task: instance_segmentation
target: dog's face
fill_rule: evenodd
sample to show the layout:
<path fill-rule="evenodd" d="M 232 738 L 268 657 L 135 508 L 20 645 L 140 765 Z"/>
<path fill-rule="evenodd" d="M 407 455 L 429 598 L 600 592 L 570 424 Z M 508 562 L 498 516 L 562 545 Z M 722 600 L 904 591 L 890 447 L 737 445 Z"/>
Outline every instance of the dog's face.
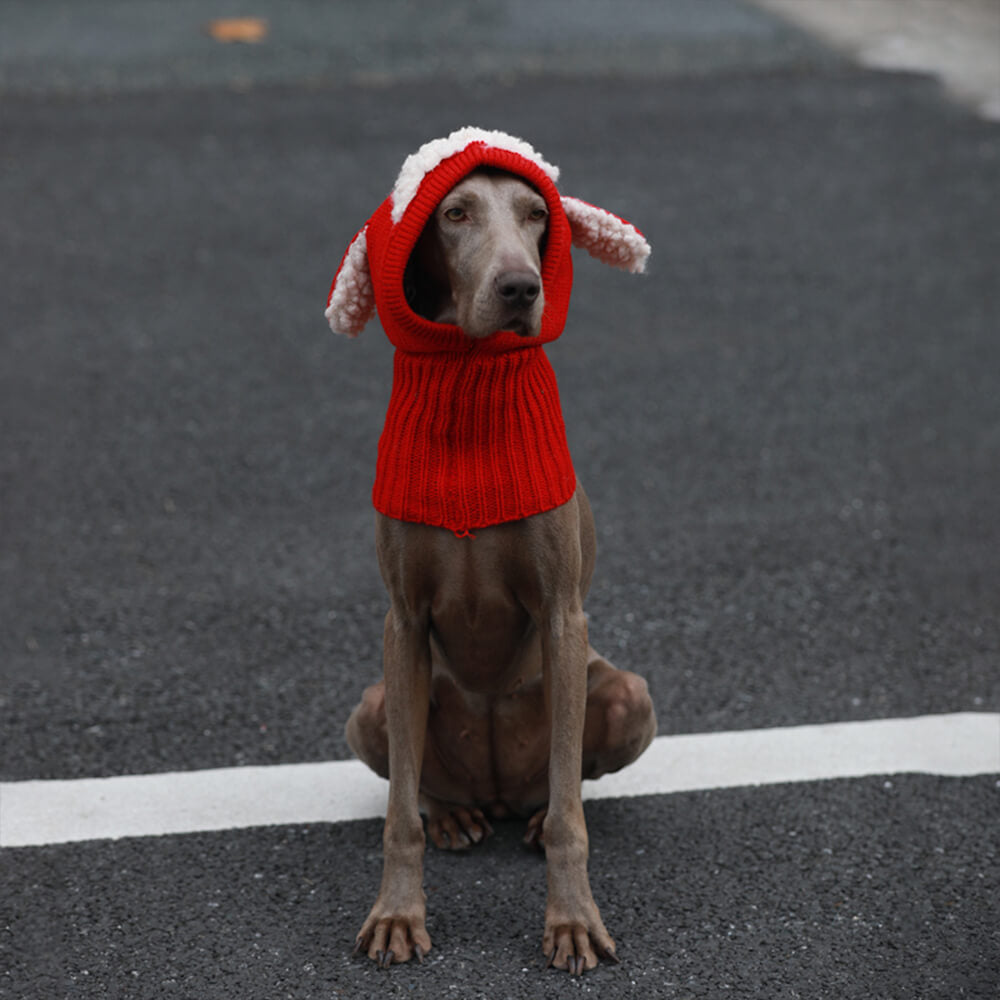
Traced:
<path fill-rule="evenodd" d="M 499 330 L 511 330 L 523 336 L 538 336 L 545 302 L 539 266 L 549 213 L 545 200 L 533 187 L 512 174 L 494 170 L 477 170 L 463 179 L 445 196 L 430 218 L 411 257 L 403 283 L 408 303 L 416 313 L 435 322 L 456 324 L 470 337 L 483 338 Z"/>

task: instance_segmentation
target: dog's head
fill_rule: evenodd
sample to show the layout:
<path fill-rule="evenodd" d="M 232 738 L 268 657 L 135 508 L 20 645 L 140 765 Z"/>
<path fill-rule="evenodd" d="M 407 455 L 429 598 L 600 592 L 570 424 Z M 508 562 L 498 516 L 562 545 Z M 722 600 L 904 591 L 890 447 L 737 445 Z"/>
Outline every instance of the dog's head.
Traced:
<path fill-rule="evenodd" d="M 517 175 L 480 167 L 457 183 L 432 212 L 411 255 L 404 276 L 404 291 L 407 303 L 416 314 L 435 323 L 456 325 L 469 337 L 480 339 L 502 330 L 510 330 L 522 336 L 536 337 L 540 332 L 545 299 L 541 275 L 541 260 L 546 242 L 549 211 L 544 197 Z"/>
<path fill-rule="evenodd" d="M 552 340 L 563 331 L 572 281 L 571 245 L 580 246 L 605 263 L 635 272 L 642 272 L 651 249 L 639 230 L 620 218 L 577 199 L 560 196 L 555 184 L 559 172 L 524 142 L 502 133 L 466 128 L 424 145 L 406 160 L 391 193 L 352 242 L 342 260 L 328 297 L 326 316 L 333 330 L 353 336 L 361 331 L 377 308 L 385 330 L 395 345 L 413 351 L 465 350 L 477 338 L 499 349 Z"/>

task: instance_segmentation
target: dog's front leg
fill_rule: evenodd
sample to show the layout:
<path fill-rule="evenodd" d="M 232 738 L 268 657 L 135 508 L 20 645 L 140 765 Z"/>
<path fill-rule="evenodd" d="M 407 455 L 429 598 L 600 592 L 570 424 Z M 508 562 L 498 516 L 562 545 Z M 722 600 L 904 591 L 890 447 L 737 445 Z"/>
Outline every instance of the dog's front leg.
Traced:
<path fill-rule="evenodd" d="M 383 871 L 381 887 L 375 903 L 358 936 L 355 947 L 386 968 L 394 962 L 406 962 L 414 953 L 420 961 L 432 946 L 425 924 L 425 898 L 422 886 L 423 859 L 425 840 L 419 809 L 419 785 L 428 714 L 431 671 L 429 640 L 426 627 L 392 610 L 385 620 L 384 648 L 385 705 L 388 735 L 390 789 L 383 838 Z"/>
<path fill-rule="evenodd" d="M 546 698 L 550 721 L 549 802 L 543 830 L 547 865 L 547 899 L 543 948 L 550 965 L 578 974 L 597 965 L 599 956 L 615 960 L 615 944 L 605 928 L 591 891 L 587 871 L 588 841 L 581 796 L 582 751 L 587 691 L 587 623 L 581 606 L 576 601 L 567 608 L 554 611 L 542 633 Z"/>

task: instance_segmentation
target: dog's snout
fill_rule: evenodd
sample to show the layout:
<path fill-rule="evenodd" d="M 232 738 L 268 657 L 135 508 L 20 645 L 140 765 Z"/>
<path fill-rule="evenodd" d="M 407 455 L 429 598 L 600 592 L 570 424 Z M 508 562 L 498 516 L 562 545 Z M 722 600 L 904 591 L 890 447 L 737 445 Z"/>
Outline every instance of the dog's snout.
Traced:
<path fill-rule="evenodd" d="M 541 290 L 541 284 L 539 278 L 535 273 L 528 271 L 509 271 L 499 274 L 495 280 L 495 288 L 500 299 L 509 307 L 520 309 L 525 309 L 531 306 L 537 299 Z"/>

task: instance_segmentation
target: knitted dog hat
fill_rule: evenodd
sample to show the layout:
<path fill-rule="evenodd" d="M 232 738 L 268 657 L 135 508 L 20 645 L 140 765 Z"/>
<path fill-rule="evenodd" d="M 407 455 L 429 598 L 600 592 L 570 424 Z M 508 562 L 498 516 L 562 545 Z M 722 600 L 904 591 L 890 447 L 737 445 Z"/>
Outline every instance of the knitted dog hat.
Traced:
<path fill-rule="evenodd" d="M 392 391 L 379 444 L 372 498 L 378 512 L 399 520 L 447 528 L 464 537 L 481 528 L 533 516 L 566 503 L 576 490 L 576 477 L 567 443 L 555 375 L 541 345 L 559 336 L 565 323 L 572 281 L 571 245 L 582 246 L 598 259 L 627 270 L 641 272 L 651 249 L 641 234 L 625 220 L 576 199 L 560 197 L 554 183 L 559 173 L 526 143 L 503 133 L 467 128 L 426 144 L 406 160 L 391 193 L 352 241 L 341 262 L 328 297 L 326 316 L 333 330 L 356 336 L 377 310 L 384 330 L 396 348 Z M 456 325 L 433 322 L 415 313 L 406 299 L 403 274 L 428 218 L 456 183 L 479 167 L 499 168 L 528 181 L 546 201 L 549 217 L 541 263 L 544 305 L 539 336 L 527 337 L 505 329 L 479 339 L 468 336 Z"/>
<path fill-rule="evenodd" d="M 412 311 L 404 296 L 403 279 L 407 263 L 424 227 L 437 205 L 460 180 L 479 167 L 493 167 L 518 175 L 532 185 L 546 201 L 550 215 L 541 272 L 545 301 L 540 337 L 527 339 L 540 344 L 558 337 L 564 326 L 572 280 L 570 244 L 587 250 L 594 257 L 613 266 L 637 273 L 643 271 L 651 249 L 643 236 L 633 225 L 606 211 L 575 198 L 560 196 L 555 186 L 559 169 L 546 161 L 527 143 L 503 132 L 467 127 L 425 144 L 405 160 L 391 193 L 349 245 L 330 288 L 325 315 L 333 331 L 356 337 L 372 317 L 376 307 L 387 334 L 397 347 L 416 351 L 469 349 L 470 341 L 458 327 L 426 320 Z M 488 338 L 498 350 L 524 346 L 525 339 L 510 331 L 502 331 Z"/>

